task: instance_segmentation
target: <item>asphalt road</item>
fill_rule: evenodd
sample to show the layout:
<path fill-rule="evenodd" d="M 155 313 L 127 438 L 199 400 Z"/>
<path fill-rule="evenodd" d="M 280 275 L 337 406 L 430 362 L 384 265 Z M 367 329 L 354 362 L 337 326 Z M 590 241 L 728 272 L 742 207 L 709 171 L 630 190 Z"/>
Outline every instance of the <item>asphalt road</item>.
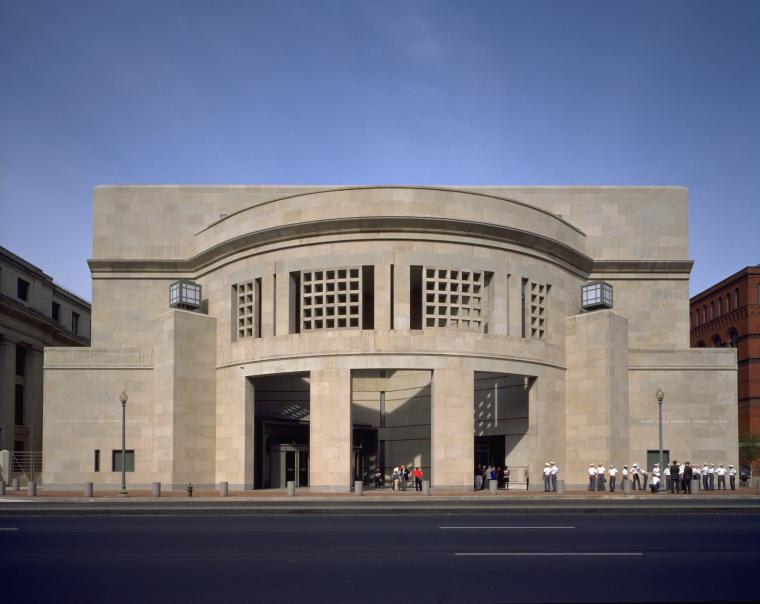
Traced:
<path fill-rule="evenodd" d="M 169 516 L 0 516 L 0 593 L 7 602 L 360 602 L 598 602 L 758 601 L 756 573 L 760 565 L 760 514 L 724 511 L 720 513 L 600 514 L 554 513 L 543 514 L 367 515 Z"/>

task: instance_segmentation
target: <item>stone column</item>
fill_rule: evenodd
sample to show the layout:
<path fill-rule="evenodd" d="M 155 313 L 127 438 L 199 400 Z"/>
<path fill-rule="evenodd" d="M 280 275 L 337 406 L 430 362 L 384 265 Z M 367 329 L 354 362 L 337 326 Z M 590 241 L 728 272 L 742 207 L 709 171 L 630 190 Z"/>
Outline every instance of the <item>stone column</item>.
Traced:
<path fill-rule="evenodd" d="M 573 352 L 567 355 L 566 388 L 566 482 L 574 484 L 583 484 L 589 464 L 613 462 L 622 467 L 629 457 L 628 366 L 628 320 L 610 310 L 600 310 L 566 318 L 566 349 Z"/>
<path fill-rule="evenodd" d="M 390 317 L 391 304 L 392 302 L 390 292 L 390 265 L 376 264 L 374 268 L 374 330 L 388 330 L 392 328 Z"/>
<path fill-rule="evenodd" d="M 3 338 L 0 342 L 0 450 L 14 451 L 15 423 L 14 413 L 15 409 L 15 361 L 16 347 L 15 343 Z"/>
<path fill-rule="evenodd" d="M 290 276 L 288 272 L 278 272 L 276 275 L 275 300 L 275 335 L 279 336 L 288 334 L 290 325 Z"/>
<path fill-rule="evenodd" d="M 349 492 L 351 484 L 351 377 L 349 369 L 325 369 L 310 372 L 310 405 L 309 486 L 314 491 Z"/>
<path fill-rule="evenodd" d="M 42 451 L 43 381 L 43 350 L 29 348 L 26 357 L 24 409 L 24 418 L 25 426 L 30 430 L 27 444 L 29 451 Z"/>
<path fill-rule="evenodd" d="M 274 304 L 275 288 L 274 283 L 275 281 L 273 271 L 269 271 L 262 276 L 261 296 L 261 300 L 257 302 L 261 305 L 261 333 L 262 337 L 266 337 L 274 335 Z"/>
<path fill-rule="evenodd" d="M 522 324 L 523 320 L 522 313 L 522 304 L 521 297 L 522 277 L 518 274 L 511 274 L 508 278 L 508 289 L 507 293 L 508 299 L 507 303 L 508 309 L 508 335 L 515 337 L 521 337 L 522 333 Z"/>
<path fill-rule="evenodd" d="M 506 273 L 502 272 L 497 272 L 492 275 L 491 281 L 489 286 L 488 299 L 489 304 L 488 313 L 488 318 L 489 334 L 506 336 L 509 329 L 508 320 L 508 277 Z"/>
<path fill-rule="evenodd" d="M 437 489 L 452 488 L 459 490 L 468 490 L 472 488 L 474 471 L 474 372 L 468 369 L 448 368 L 433 370 L 432 407 L 431 429 L 432 433 L 432 486 Z"/>
<path fill-rule="evenodd" d="M 394 265 L 393 323 L 393 329 L 402 330 L 406 330 L 410 329 L 410 268 L 408 263 Z"/>

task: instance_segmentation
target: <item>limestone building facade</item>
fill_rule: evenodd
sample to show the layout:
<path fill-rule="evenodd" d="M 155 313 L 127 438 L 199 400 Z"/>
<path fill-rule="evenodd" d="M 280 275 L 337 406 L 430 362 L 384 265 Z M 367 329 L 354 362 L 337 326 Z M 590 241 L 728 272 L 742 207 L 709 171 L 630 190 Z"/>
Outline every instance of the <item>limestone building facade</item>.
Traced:
<path fill-rule="evenodd" d="M 43 351 L 46 346 L 62 347 L 66 346 L 85 347 L 90 343 L 90 303 L 60 286 L 42 270 L 5 248 L 0 247 L 0 450 L 38 452 L 42 450 L 43 406 Z"/>
<path fill-rule="evenodd" d="M 689 348 L 688 194 L 683 188 L 577 187 L 513 187 L 103 186 L 93 190 L 93 346 L 81 349 L 48 348 L 45 355 L 45 484 L 73 488 L 86 481 L 113 486 L 119 484 L 121 417 L 119 393 L 127 390 L 127 465 L 129 484 L 210 485 L 226 480 L 232 488 L 275 488 L 291 480 L 315 490 L 344 491 L 379 468 L 387 475 L 396 464 L 419 466 L 435 488 L 471 489 L 477 461 L 511 466 L 514 481 L 540 487 L 543 463 L 556 460 L 567 484 L 583 484 L 588 463 L 645 464 L 658 442 L 656 389 L 664 390 L 665 446 L 672 457 L 737 463 L 735 350 Z M 604 285 L 603 309 L 583 310 L 581 293 L 585 285 L 588 303 Z M 187 305 L 176 296 L 183 282 L 191 294 Z"/>

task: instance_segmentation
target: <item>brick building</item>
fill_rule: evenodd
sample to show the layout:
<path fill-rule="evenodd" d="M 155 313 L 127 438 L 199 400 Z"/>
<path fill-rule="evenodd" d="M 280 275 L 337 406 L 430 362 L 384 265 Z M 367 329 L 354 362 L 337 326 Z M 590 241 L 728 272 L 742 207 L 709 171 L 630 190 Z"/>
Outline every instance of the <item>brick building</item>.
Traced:
<path fill-rule="evenodd" d="M 760 435 L 760 264 L 741 270 L 690 299 L 691 327 L 691 347 L 731 347 L 737 349 L 738 371 L 738 407 L 739 435 L 749 432 Z"/>

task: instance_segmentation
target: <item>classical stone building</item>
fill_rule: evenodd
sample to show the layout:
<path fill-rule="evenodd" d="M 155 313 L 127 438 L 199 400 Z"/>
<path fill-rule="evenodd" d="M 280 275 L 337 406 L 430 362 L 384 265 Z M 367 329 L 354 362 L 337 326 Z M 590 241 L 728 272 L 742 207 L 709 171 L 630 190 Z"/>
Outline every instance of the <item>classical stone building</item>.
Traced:
<path fill-rule="evenodd" d="M 736 349 L 738 362 L 738 422 L 740 435 L 751 433 L 760 435 L 760 265 L 746 267 L 693 297 L 690 302 L 691 318 L 691 345 L 695 347 L 728 347 Z"/>
<path fill-rule="evenodd" d="M 0 450 L 17 451 L 42 451 L 43 349 L 47 346 L 88 346 L 90 342 L 90 307 L 89 303 L 58 285 L 40 269 L 4 248 L 0 246 Z"/>
<path fill-rule="evenodd" d="M 106 186 L 94 190 L 93 293 L 93 339 L 91 349 L 47 349 L 45 359 L 45 481 L 48 485 L 119 484 L 121 415 L 119 392 L 127 390 L 127 466 L 130 484 L 207 485 L 227 480 L 232 488 L 277 488 L 289 480 L 316 490 L 348 490 L 355 479 L 401 464 L 420 466 L 435 488 L 471 488 L 476 461 L 510 465 L 514 481 L 539 486 L 544 461 L 556 460 L 567 483 L 583 484 L 588 463 L 645 463 L 658 445 L 656 389 L 664 390 L 665 447 L 673 458 L 737 463 L 735 351 L 689 348 L 687 190 L 679 188 L 458 187 Z"/>

